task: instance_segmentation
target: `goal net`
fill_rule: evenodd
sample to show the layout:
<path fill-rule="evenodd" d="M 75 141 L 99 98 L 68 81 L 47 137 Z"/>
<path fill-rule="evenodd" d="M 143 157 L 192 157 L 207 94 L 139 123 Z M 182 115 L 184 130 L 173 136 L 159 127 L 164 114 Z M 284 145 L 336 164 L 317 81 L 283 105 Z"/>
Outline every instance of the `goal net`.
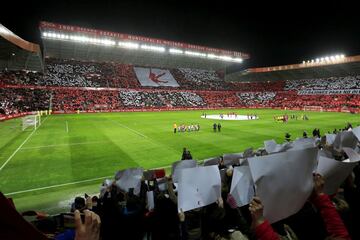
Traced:
<path fill-rule="evenodd" d="M 303 110 L 306 111 L 316 111 L 323 112 L 323 107 L 319 106 L 304 106 Z"/>
<path fill-rule="evenodd" d="M 30 115 L 22 118 L 22 131 L 23 131 L 29 127 L 34 127 L 34 129 L 37 129 L 41 124 L 41 116 L 39 115 Z"/>

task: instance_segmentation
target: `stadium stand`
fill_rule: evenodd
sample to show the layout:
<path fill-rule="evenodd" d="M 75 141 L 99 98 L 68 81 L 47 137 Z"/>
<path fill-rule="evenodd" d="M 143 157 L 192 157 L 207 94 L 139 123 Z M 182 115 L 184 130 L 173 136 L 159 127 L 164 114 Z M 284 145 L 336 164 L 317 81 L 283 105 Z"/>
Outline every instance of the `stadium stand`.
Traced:
<path fill-rule="evenodd" d="M 68 111 L 125 110 L 146 108 L 151 109 L 190 108 L 252 107 L 300 109 L 305 106 L 317 106 L 330 110 L 339 111 L 351 109 L 359 109 L 360 103 L 359 99 L 360 83 L 359 75 L 342 77 L 335 77 L 324 79 L 310 79 L 281 81 L 268 83 L 268 82 L 243 83 L 223 81 L 216 77 L 214 71 L 209 72 L 196 70 L 172 69 L 171 72 L 180 86 L 179 88 L 167 87 L 148 87 L 141 86 L 135 75 L 132 65 L 109 63 L 97 63 L 60 60 L 50 60 L 45 74 L 29 71 L 11 71 L 5 70 L 0 73 L 1 96 L 2 100 L 0 114 L 9 115 L 26 111 L 35 111 L 50 106 L 50 96 L 54 96 L 51 102 L 52 110 L 69 112 Z M 209 80 L 198 80 L 204 73 Z M 185 72 L 190 80 L 186 79 L 181 71 Z M 31 104 L 28 99 L 34 99 Z M 319 100 L 318 95 L 323 95 Z"/>
<path fill-rule="evenodd" d="M 284 90 L 327 90 L 360 89 L 360 75 L 355 75 L 357 76 L 334 77 L 327 78 L 311 79 L 289 80 L 287 80 L 285 85 Z"/>

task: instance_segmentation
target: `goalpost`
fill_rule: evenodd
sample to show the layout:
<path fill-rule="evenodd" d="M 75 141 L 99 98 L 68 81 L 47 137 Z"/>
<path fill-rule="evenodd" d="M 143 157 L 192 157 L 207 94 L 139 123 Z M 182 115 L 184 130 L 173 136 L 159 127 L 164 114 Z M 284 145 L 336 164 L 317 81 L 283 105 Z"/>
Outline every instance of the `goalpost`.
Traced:
<path fill-rule="evenodd" d="M 29 127 L 34 126 L 34 129 L 37 129 L 41 124 L 41 116 L 39 115 L 30 115 L 22 118 L 22 131 Z"/>
<path fill-rule="evenodd" d="M 303 110 L 306 111 L 314 111 L 323 112 L 323 107 L 319 106 L 304 106 Z"/>

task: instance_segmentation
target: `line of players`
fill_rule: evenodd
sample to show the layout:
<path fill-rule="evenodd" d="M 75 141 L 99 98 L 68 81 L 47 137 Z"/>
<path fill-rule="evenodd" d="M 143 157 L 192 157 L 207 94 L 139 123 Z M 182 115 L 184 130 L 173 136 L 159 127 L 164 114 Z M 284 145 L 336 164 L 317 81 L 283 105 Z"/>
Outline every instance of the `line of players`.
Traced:
<path fill-rule="evenodd" d="M 273 117 L 275 121 L 280 122 L 282 122 L 287 123 L 289 119 L 290 117 L 290 119 L 294 119 L 299 120 L 297 119 L 305 120 L 309 120 L 308 116 L 305 114 L 303 114 L 299 117 L 298 115 L 292 114 L 290 116 L 286 114 L 285 115 L 277 116 L 275 116 Z"/>
<path fill-rule="evenodd" d="M 174 133 L 179 132 L 187 132 L 196 131 L 200 131 L 200 126 L 199 124 L 195 124 L 187 125 L 183 124 L 178 126 L 177 125 L 175 122 L 173 125 Z"/>
<path fill-rule="evenodd" d="M 52 114 L 52 110 L 40 110 L 42 111 L 37 111 L 37 115 L 40 116 L 47 115 L 51 115 Z"/>

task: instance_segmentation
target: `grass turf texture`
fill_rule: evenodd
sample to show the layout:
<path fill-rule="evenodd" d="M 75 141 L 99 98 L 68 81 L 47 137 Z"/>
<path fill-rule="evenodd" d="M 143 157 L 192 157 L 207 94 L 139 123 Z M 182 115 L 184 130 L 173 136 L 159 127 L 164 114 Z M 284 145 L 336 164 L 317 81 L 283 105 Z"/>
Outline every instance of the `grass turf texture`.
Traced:
<path fill-rule="evenodd" d="M 296 120 L 291 120 L 286 124 L 273 121 L 273 116 L 284 114 L 282 110 L 236 110 L 238 114 L 256 113 L 260 119 L 251 121 L 226 121 L 203 119 L 199 118 L 204 111 L 144 112 L 83 114 L 42 116 L 43 123 L 21 148 L 16 153 L 0 172 L 0 191 L 13 198 L 19 210 L 37 209 L 55 212 L 69 209 L 69 202 L 74 196 L 85 193 L 98 193 L 102 178 L 83 182 L 81 181 L 114 175 L 117 170 L 132 167 L 140 166 L 146 169 L 167 166 L 180 159 L 183 147 L 189 148 L 194 159 L 202 159 L 227 153 L 240 152 L 249 147 L 257 148 L 262 146 L 264 140 L 274 139 L 278 142 L 283 142 L 285 133 L 289 132 L 293 138 L 301 137 L 304 130 L 308 132 L 309 137 L 314 128 L 320 128 L 322 134 L 337 128 L 343 128 L 347 122 L 352 122 L 354 127 L 360 124 L 359 114 L 315 112 L 306 112 L 309 117 L 310 121 Z M 32 133 L 32 129 L 21 132 L 21 118 L 0 123 L 0 166 L 2 166 L 27 138 Z M 201 127 L 200 132 L 173 133 L 173 122 L 186 124 L 199 123 Z M 70 183 L 72 184 L 15 194 L 8 194 L 15 192 Z M 222 128 L 221 133 L 214 133 L 212 127 L 213 122 L 221 122 Z M 231 112 L 235 110 L 205 111 L 209 114 L 214 114 Z M 302 111 L 285 111 L 289 114 L 303 115 Z"/>

